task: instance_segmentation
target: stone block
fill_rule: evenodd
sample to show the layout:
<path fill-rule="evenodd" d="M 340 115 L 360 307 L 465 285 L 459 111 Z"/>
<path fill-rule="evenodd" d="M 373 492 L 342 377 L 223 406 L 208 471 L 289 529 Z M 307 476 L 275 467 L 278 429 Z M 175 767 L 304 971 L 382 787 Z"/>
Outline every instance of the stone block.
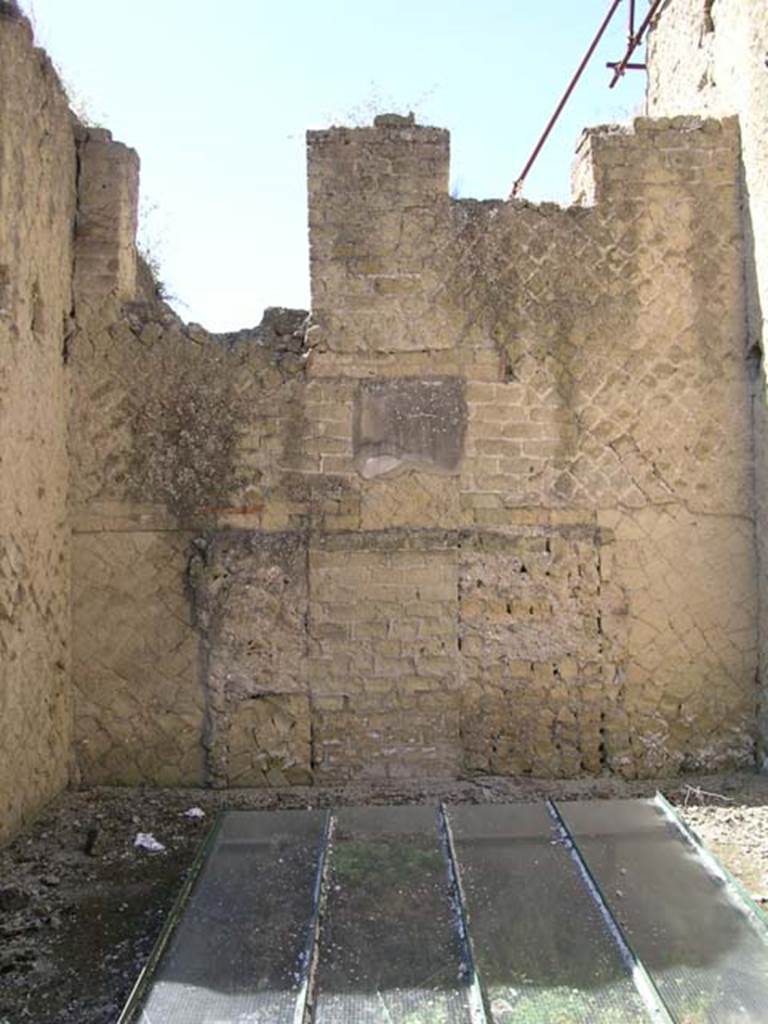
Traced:
<path fill-rule="evenodd" d="M 228 716 L 225 741 L 227 748 L 226 771 L 226 783 L 231 786 L 259 787 L 264 786 L 306 785 L 312 782 L 311 759 L 311 720 L 309 699 L 306 695 L 290 694 L 267 694 L 252 697 L 235 705 Z"/>
<path fill-rule="evenodd" d="M 416 466 L 422 471 L 442 473 L 458 473 L 463 450 L 467 416 L 463 381 L 456 378 L 421 380 L 402 378 L 361 382 L 356 393 L 354 411 L 353 442 L 355 462 L 361 475 L 367 479 L 391 473 L 406 466 Z"/>

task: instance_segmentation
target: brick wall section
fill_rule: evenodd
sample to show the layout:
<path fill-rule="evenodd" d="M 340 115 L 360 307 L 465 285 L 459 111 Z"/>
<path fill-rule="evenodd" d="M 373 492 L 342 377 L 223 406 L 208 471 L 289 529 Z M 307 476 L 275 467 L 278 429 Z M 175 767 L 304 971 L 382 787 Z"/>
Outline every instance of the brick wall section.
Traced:
<path fill-rule="evenodd" d="M 75 647 L 78 751 L 85 778 L 101 781 L 203 781 L 223 785 L 486 772 L 567 775 L 613 770 L 631 776 L 752 763 L 756 642 L 749 395 L 745 365 L 737 127 L 732 121 L 639 120 L 634 131 L 594 130 L 580 144 L 576 182 L 593 207 L 449 200 L 447 133 L 406 124 L 309 134 L 309 171 L 313 314 L 306 334 L 301 315 L 274 311 L 259 329 L 218 337 L 181 322 L 156 302 L 142 281 L 133 302 L 121 303 L 117 286 L 95 306 L 73 351 L 74 399 L 71 421 L 75 547 Z"/>
<path fill-rule="evenodd" d="M 135 151 L 113 139 L 109 130 L 78 127 L 77 132 L 79 165 L 78 171 L 77 257 L 74 283 L 80 318 L 85 320 L 88 308 L 110 296 L 126 301 L 135 295 L 137 283 L 137 256 L 135 242 L 138 218 L 139 159 Z"/>
<path fill-rule="evenodd" d="M 67 525 L 66 401 L 68 382 L 63 356 L 72 307 L 72 236 L 75 211 L 75 146 L 65 97 L 47 56 L 34 48 L 28 23 L 7 13 L 0 15 L 0 388 L 0 776 L 0 843 L 31 816 L 70 778 L 71 752 L 69 577 L 70 552 Z"/>
<path fill-rule="evenodd" d="M 413 183 L 412 164 L 448 159 L 439 133 L 411 126 L 309 133 L 310 218 L 314 308 L 308 375 L 319 422 L 308 416 L 316 471 L 335 471 L 360 493 L 342 525 L 368 530 L 395 528 L 404 545 L 413 529 L 456 528 L 460 585 L 456 596 L 461 764 L 468 770 L 564 774 L 612 769 L 631 775 L 751 761 L 754 738 L 755 585 L 750 536 L 752 508 L 748 382 L 743 358 L 744 308 L 736 123 L 684 119 L 636 122 L 634 130 L 599 129 L 585 134 L 578 153 L 577 188 L 596 205 L 561 208 L 513 202 L 446 201 L 446 194 Z M 456 481 L 417 471 L 361 483 L 354 467 L 354 442 L 343 408 L 362 381 L 433 380 L 451 372 L 465 382 L 467 417 L 463 457 Z M 731 564 L 729 586 L 721 587 L 716 565 Z M 407 274 L 399 291 L 380 285 Z M 698 581 L 696 599 L 684 593 L 691 577 Z M 403 653 L 401 673 L 408 677 L 411 657 Z M 740 639 L 717 623 L 732 621 Z M 526 573 L 514 573 L 526 550 Z M 405 326 L 408 304 L 418 322 Z M 361 249 L 376 260 L 359 262 Z"/>
<path fill-rule="evenodd" d="M 315 769 L 319 780 L 349 777 L 401 777 L 455 775 L 461 767 L 459 732 L 459 667 L 457 653 L 457 554 L 455 541 L 437 532 L 405 538 L 373 532 L 329 536 L 310 551 L 310 683 L 316 715 L 313 732 Z"/>
<path fill-rule="evenodd" d="M 717 0 L 713 3 L 702 0 L 677 0 L 666 6 L 651 35 L 649 45 L 648 111 L 652 116 L 703 113 L 719 117 L 738 115 L 742 141 L 743 230 L 746 242 L 744 255 L 748 324 L 744 355 L 753 377 L 754 443 L 755 447 L 757 539 L 760 568 L 760 636 L 762 693 L 761 736 L 768 736 L 768 700 L 764 697 L 768 686 L 768 583 L 766 579 L 768 523 L 768 417 L 764 360 L 765 319 L 768 308 L 768 124 L 764 113 L 768 105 L 768 75 L 764 64 L 768 45 L 768 0 Z"/>
<path fill-rule="evenodd" d="M 436 324 L 432 296 L 442 286 L 438 266 L 423 259 L 426 240 L 439 235 L 448 212 L 448 133 L 441 129 L 384 126 L 379 128 L 341 129 L 310 133 L 309 195 L 310 257 L 314 323 L 333 351 L 427 351 L 453 347 L 456 325 L 447 319 Z"/>
<path fill-rule="evenodd" d="M 118 287 L 94 309 L 73 351 L 72 504 L 75 533 L 75 673 L 78 749 L 85 778 L 102 781 L 203 781 L 225 786 L 485 772 L 560 775 L 614 771 L 633 776 L 752 764 L 755 732 L 756 615 L 748 374 L 746 369 L 738 131 L 735 122 L 682 118 L 586 132 L 578 152 L 577 189 L 593 206 L 452 201 L 447 194 L 447 134 L 409 124 L 309 133 L 309 171 L 313 314 L 307 331 L 301 314 L 275 310 L 258 329 L 220 337 L 181 322 L 156 302 L 141 279 L 134 301 L 120 303 Z"/>

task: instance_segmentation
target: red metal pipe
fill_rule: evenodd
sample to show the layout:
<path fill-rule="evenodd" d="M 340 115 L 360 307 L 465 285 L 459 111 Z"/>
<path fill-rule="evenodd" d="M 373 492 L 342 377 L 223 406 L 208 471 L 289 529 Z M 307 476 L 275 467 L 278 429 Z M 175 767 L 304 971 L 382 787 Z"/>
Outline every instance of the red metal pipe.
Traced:
<path fill-rule="evenodd" d="M 618 8 L 624 0 L 614 0 L 591 44 L 549 121 L 543 133 L 530 156 L 522 172 L 513 185 L 511 197 L 516 197 L 519 193 L 526 177 L 544 145 L 584 70 Z M 656 0 L 647 21 L 661 0 Z M 630 50 L 625 59 L 625 64 L 631 54 Z"/>
<path fill-rule="evenodd" d="M 650 24 L 655 14 L 662 4 L 663 0 L 652 0 L 650 8 L 648 12 L 636 34 L 632 38 L 624 56 L 617 66 L 614 72 L 614 76 L 608 88 L 613 88 L 629 66 L 630 59 L 635 50 L 641 43 L 644 35 Z"/>

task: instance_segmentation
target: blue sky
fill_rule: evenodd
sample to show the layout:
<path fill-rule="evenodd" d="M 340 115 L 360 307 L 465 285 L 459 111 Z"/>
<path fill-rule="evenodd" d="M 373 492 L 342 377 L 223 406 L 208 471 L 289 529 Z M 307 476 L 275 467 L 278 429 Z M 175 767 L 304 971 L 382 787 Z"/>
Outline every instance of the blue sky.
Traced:
<path fill-rule="evenodd" d="M 378 5 L 361 0 L 232 0 L 228 4 L 196 0 L 22 0 L 35 23 L 38 41 L 48 49 L 74 98 L 92 119 L 138 150 L 142 159 L 143 231 L 162 266 L 166 286 L 181 300 L 180 314 L 217 331 L 257 324 L 266 305 L 308 306 L 304 130 L 334 123 L 368 124 L 376 112 L 415 110 L 419 122 L 449 127 L 452 137 L 452 186 L 462 197 L 505 197 L 610 4 L 605 0 L 397 0 Z M 611 91 L 605 62 L 624 55 L 627 13 L 620 11 L 527 182 L 526 198 L 567 202 L 570 159 L 581 126 L 628 119 L 642 112 L 644 75 L 635 71 Z"/>

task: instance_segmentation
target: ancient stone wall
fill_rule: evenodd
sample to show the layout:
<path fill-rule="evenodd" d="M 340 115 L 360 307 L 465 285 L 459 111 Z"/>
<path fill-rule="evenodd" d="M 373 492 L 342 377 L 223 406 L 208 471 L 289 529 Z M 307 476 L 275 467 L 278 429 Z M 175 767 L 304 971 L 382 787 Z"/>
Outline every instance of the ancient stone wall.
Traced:
<path fill-rule="evenodd" d="M 309 134 L 309 182 L 313 315 L 273 310 L 258 329 L 221 337 L 181 323 L 143 287 L 128 304 L 105 300 L 73 350 L 75 392 L 72 419 L 76 721 L 79 760 L 86 780 L 247 785 L 474 772 L 574 775 L 612 770 L 631 776 L 752 763 L 755 738 L 756 587 L 736 123 L 681 119 L 585 133 L 574 181 L 583 204 L 569 208 L 448 198 L 448 133 L 398 122 Z"/>
<path fill-rule="evenodd" d="M 385 637 L 399 633 L 402 607 L 416 635 L 389 647 L 390 696 L 401 680 L 417 694 L 404 709 L 402 732 L 386 744 L 394 765 L 410 745 L 440 751 L 443 768 L 566 774 L 609 769 L 639 775 L 751 760 L 754 737 L 755 598 L 749 422 L 739 210 L 739 143 L 736 123 L 638 120 L 634 132 L 595 129 L 583 138 L 575 187 L 596 205 L 565 209 L 514 202 L 450 201 L 446 133 L 399 124 L 310 134 L 309 176 L 313 301 L 307 442 L 315 456 L 313 472 L 338 474 L 360 501 L 323 563 L 331 577 L 318 590 L 330 639 L 317 638 L 323 678 L 337 709 L 336 741 L 349 734 L 344 702 L 376 708 L 379 658 L 356 641 L 355 617 L 366 613 L 369 589 L 360 573 L 360 548 L 368 548 L 369 572 L 378 589 L 391 575 L 375 556 L 383 529 L 388 548 L 421 546 L 443 608 L 438 651 L 430 641 L 428 669 L 420 664 L 420 606 L 398 593 L 394 563 Z M 419 708 L 439 699 L 441 745 L 410 726 Z M 379 403 L 367 417 L 378 446 L 369 458 L 349 409 L 368 406 L 373 388 Z M 462 386 L 464 404 L 444 398 L 445 416 L 419 396 L 418 388 L 444 389 Z M 330 603 L 346 569 L 355 573 L 337 612 Z M 410 411 L 405 422 L 396 395 L 408 383 Z M 354 561 L 343 551 L 345 535 L 353 539 Z M 436 447 L 430 430 L 455 440 Z"/>
<path fill-rule="evenodd" d="M 652 116 L 696 112 L 719 116 L 738 115 L 742 141 L 742 211 L 745 242 L 744 263 L 748 317 L 745 353 L 752 375 L 755 457 L 757 546 L 760 568 L 761 736 L 768 736 L 768 590 L 768 405 L 764 359 L 765 324 L 768 307 L 768 74 L 768 0 L 668 0 L 650 37 L 649 52 L 648 111 Z"/>
<path fill-rule="evenodd" d="M 373 127 L 308 133 L 308 172 L 312 313 L 273 308 L 258 327 L 220 336 L 183 322 L 162 302 L 135 248 L 138 157 L 105 132 L 73 123 L 57 82 L 19 19 L 0 18 L 0 324 L 3 487 L 0 509 L 0 655 L 0 816 L 6 833 L 70 778 L 70 742 L 84 782 L 247 786 L 476 773 L 556 775 L 615 772 L 631 777 L 753 764 L 757 731 L 758 618 L 751 404 L 758 270 L 751 277 L 738 122 L 683 116 L 587 131 L 576 155 L 573 206 L 450 199 L 448 134 L 401 118 L 381 117 Z"/>
<path fill-rule="evenodd" d="M 296 482 L 283 482 L 283 452 L 299 443 L 301 354 L 303 313 L 274 312 L 260 328 L 228 336 L 210 336 L 199 327 L 185 325 L 153 295 L 153 285 L 144 271 L 130 303 L 121 303 L 117 283 L 96 302 L 72 349 L 73 399 L 70 421 L 73 545 L 73 628 L 76 749 L 83 776 L 88 781 L 178 784 L 212 779 L 225 785 L 240 770 L 229 756 L 229 733 L 239 728 L 238 705 L 279 671 L 282 681 L 267 682 L 268 688 L 292 687 L 288 667 L 296 661 L 284 644 L 291 631 L 277 628 L 275 617 L 304 620 L 297 603 L 303 590 L 297 582 L 282 598 L 269 552 L 278 560 L 277 532 L 264 537 L 262 552 L 256 528 L 278 531 L 297 524 L 305 490 Z M 127 151 L 111 143 L 115 171 L 119 173 Z M 116 238 L 125 231 L 124 221 L 115 215 L 112 226 Z M 305 559 L 288 564 L 292 584 Z M 116 195 L 112 209 L 117 213 L 126 203 Z M 266 502 L 282 483 L 282 498 Z"/>
<path fill-rule="evenodd" d="M 72 238 L 75 210 L 76 156 L 69 111 L 64 94 L 45 54 L 33 48 L 29 27 L 8 4 L 0 6 L 0 727 L 0 842 L 68 782 L 71 762 L 69 571 L 70 555 L 67 518 L 66 400 L 68 383 L 65 352 L 72 325 Z"/>

